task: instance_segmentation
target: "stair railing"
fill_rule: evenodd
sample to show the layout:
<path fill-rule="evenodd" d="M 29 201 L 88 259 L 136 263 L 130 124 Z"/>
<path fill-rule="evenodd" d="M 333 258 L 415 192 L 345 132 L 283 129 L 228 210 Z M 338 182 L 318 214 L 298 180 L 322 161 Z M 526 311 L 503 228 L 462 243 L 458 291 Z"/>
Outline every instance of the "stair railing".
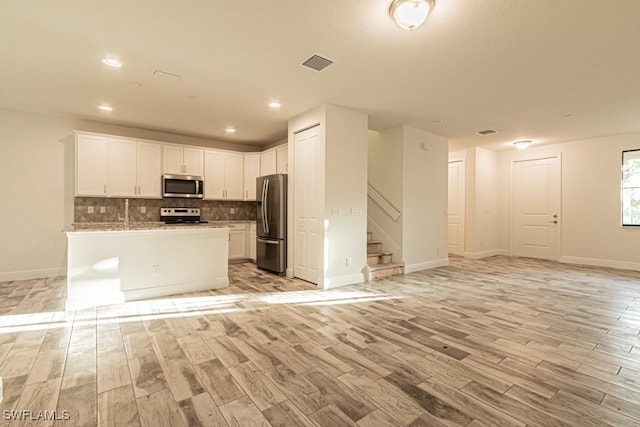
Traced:
<path fill-rule="evenodd" d="M 370 184 L 368 184 L 368 195 L 394 222 L 399 220 L 402 212 L 395 207 L 377 190 Z"/>

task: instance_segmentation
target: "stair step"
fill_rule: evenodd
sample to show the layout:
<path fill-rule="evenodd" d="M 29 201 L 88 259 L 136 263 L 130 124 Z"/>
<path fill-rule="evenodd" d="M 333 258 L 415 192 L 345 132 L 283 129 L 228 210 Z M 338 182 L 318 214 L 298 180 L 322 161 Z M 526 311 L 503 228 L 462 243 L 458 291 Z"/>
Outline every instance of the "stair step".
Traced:
<path fill-rule="evenodd" d="M 392 252 L 373 252 L 367 254 L 367 264 L 370 266 L 393 262 L 392 261 Z"/>
<path fill-rule="evenodd" d="M 382 270 L 387 268 L 391 268 L 404 267 L 404 263 L 395 263 L 391 262 L 391 263 L 378 264 L 378 265 L 370 267 L 370 271 L 375 271 Z"/>
<path fill-rule="evenodd" d="M 382 252 L 382 242 L 378 241 L 373 241 L 373 240 L 367 242 L 367 252 L 368 254 L 373 253 L 377 253 Z"/>
<path fill-rule="evenodd" d="M 369 267 L 371 275 L 373 280 L 380 278 L 400 274 L 404 274 L 404 264 L 400 263 L 383 263 L 385 264 L 380 264 Z"/>

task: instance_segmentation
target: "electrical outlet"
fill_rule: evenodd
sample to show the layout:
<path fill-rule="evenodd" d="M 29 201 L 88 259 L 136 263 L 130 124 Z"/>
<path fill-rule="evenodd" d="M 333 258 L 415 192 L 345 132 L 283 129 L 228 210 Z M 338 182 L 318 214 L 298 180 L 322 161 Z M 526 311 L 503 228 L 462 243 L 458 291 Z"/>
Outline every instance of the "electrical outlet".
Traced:
<path fill-rule="evenodd" d="M 154 277 L 158 277 L 160 274 L 160 266 L 156 264 L 157 265 L 152 265 L 152 274 Z"/>
<path fill-rule="evenodd" d="M 230 208 L 230 214 L 235 214 L 235 208 Z"/>
<path fill-rule="evenodd" d="M 100 213 L 104 213 L 106 212 L 106 208 L 103 206 L 102 206 L 99 208 L 100 212 Z"/>
<path fill-rule="evenodd" d="M 140 212 L 143 214 L 147 213 L 146 212 L 146 208 L 147 207 L 144 206 L 140 207 Z"/>
<path fill-rule="evenodd" d="M 94 212 L 94 207 L 92 206 L 88 206 L 87 211 L 89 214 L 93 214 Z"/>
<path fill-rule="evenodd" d="M 347 257 L 346 256 L 345 261 L 346 266 L 351 266 L 352 264 L 352 259 L 351 257 Z"/>

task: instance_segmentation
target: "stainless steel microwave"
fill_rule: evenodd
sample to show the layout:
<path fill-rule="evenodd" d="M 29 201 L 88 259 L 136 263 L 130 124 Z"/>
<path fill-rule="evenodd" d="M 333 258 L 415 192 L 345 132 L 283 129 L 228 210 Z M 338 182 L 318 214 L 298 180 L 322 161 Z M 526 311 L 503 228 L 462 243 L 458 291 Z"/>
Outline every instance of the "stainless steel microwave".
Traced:
<path fill-rule="evenodd" d="M 162 180 L 163 198 L 194 198 L 203 199 L 204 187 L 203 177 L 198 176 L 178 175 L 170 175 L 166 174 L 162 176 Z"/>

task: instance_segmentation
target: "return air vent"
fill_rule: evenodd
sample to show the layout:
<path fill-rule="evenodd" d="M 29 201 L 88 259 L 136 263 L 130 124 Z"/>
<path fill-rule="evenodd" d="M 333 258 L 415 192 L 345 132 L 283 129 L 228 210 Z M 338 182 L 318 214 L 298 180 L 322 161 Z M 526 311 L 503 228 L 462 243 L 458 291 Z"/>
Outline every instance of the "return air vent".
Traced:
<path fill-rule="evenodd" d="M 490 129 L 486 130 L 479 131 L 476 133 L 483 136 L 490 135 L 497 133 L 497 131 Z"/>
<path fill-rule="evenodd" d="M 318 55 L 314 55 L 302 63 L 303 66 L 310 68 L 317 71 L 321 71 L 333 63 L 333 61 L 322 57 Z"/>

